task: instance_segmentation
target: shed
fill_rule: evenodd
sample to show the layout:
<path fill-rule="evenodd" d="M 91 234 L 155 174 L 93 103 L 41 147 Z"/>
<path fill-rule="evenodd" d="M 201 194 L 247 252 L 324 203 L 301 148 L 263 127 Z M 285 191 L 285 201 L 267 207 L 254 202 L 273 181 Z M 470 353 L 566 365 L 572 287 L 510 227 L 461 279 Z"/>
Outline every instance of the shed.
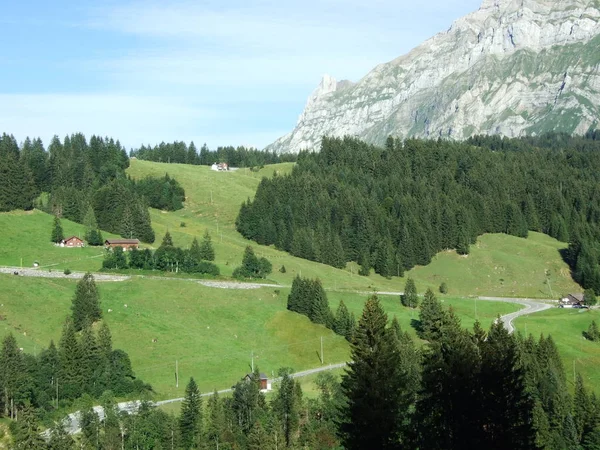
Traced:
<path fill-rule="evenodd" d="M 138 239 L 106 239 L 105 242 L 105 248 L 109 248 L 111 249 L 117 247 L 121 247 L 125 251 L 134 248 L 138 249 L 140 242 Z"/>
<path fill-rule="evenodd" d="M 72 236 L 66 239 L 65 239 L 61 242 L 61 246 L 66 247 L 71 247 L 69 248 L 76 247 L 84 247 L 84 244 L 85 245 L 83 240 L 76 236 Z"/>
<path fill-rule="evenodd" d="M 261 372 L 259 375 L 259 386 L 261 391 L 268 391 L 272 390 L 272 386 L 266 374 Z M 243 380 L 247 382 L 253 381 L 254 379 L 254 374 L 250 373 L 245 376 Z"/>

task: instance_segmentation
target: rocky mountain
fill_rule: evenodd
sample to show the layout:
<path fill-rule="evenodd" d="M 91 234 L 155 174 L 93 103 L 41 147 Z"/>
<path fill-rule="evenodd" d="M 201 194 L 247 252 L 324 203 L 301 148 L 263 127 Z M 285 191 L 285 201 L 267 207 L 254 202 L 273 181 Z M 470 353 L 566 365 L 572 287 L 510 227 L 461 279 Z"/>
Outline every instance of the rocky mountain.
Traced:
<path fill-rule="evenodd" d="M 479 10 L 455 21 L 448 30 L 433 37 L 403 56 L 375 68 L 357 83 L 338 82 L 327 74 L 310 97 L 295 129 L 272 144 L 267 149 L 282 152 L 297 152 L 303 149 L 318 149 L 322 136 L 357 136 L 370 142 L 381 143 L 389 136 L 463 139 L 475 134 L 500 134 L 512 137 L 555 130 L 581 134 L 600 123 L 600 0 L 484 0 Z"/>

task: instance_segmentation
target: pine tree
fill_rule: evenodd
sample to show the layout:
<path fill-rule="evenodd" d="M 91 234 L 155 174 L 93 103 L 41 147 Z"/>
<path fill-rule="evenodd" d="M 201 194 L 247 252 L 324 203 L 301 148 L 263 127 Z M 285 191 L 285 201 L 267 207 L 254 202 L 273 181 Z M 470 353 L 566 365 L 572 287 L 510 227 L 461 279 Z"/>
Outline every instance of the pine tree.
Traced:
<path fill-rule="evenodd" d="M 75 295 L 73 299 L 71 308 L 72 312 L 73 324 L 76 331 L 82 330 L 86 325 L 90 325 L 102 318 L 102 313 L 99 301 L 99 296 L 93 275 L 87 272 L 82 279 L 78 282 Z"/>
<path fill-rule="evenodd" d="M 198 388 L 193 378 L 190 378 L 185 391 L 185 396 L 182 404 L 179 422 L 179 427 L 181 438 L 181 444 L 184 449 L 198 448 L 200 442 L 202 419 L 202 399 Z"/>
<path fill-rule="evenodd" d="M 333 317 L 329 305 L 326 293 L 320 280 L 316 278 L 316 280 L 311 281 L 310 298 L 311 304 L 309 314 L 308 316 L 311 321 L 316 324 L 322 324 L 329 328 L 333 328 Z"/>
<path fill-rule="evenodd" d="M 54 218 L 52 233 L 51 236 L 51 242 L 55 243 L 59 243 L 63 241 L 64 239 L 64 235 L 60 220 L 57 215 Z"/>
<path fill-rule="evenodd" d="M 210 235 L 206 229 L 199 251 L 200 259 L 208 261 L 214 261 L 215 257 L 215 254 Z"/>
<path fill-rule="evenodd" d="M 351 317 L 349 312 L 344 302 L 341 300 L 337 309 L 333 326 L 333 331 L 337 334 L 345 337 L 349 341 L 351 341 L 352 335 L 353 330 L 352 329 Z"/>
<path fill-rule="evenodd" d="M 381 449 L 396 449 L 401 441 L 401 418 L 407 411 L 407 405 L 401 403 L 406 384 L 400 371 L 401 363 L 400 356 L 397 351 L 396 338 L 387 328 L 387 317 L 377 297 L 373 296 L 367 301 L 357 328 L 351 348 L 351 361 L 342 379 L 342 388 L 346 401 L 341 411 L 343 418 L 340 427 L 344 448 L 349 450 L 374 448 Z"/>
<path fill-rule="evenodd" d="M 215 446 L 219 446 L 222 440 L 222 435 L 226 428 L 225 412 L 223 407 L 223 403 L 220 399 L 217 391 L 215 391 L 212 396 L 209 397 L 207 404 L 208 419 L 207 423 L 206 436 L 207 444 L 210 445 L 215 444 Z"/>
<path fill-rule="evenodd" d="M 441 304 L 432 291 L 428 289 L 425 294 L 421 306 L 419 314 L 419 325 L 418 334 L 421 339 L 432 341 L 439 339 L 441 336 L 442 328 L 446 318 L 446 313 Z"/>
<path fill-rule="evenodd" d="M 15 424 L 13 436 L 15 450 L 43 450 L 47 448 L 45 442 L 40 433 L 34 412 L 30 408 L 26 408 L 21 412 L 19 420 Z"/>
<path fill-rule="evenodd" d="M 300 387 L 290 375 L 291 369 L 281 369 L 278 374 L 281 379 L 278 390 L 272 404 L 272 408 L 273 412 L 277 417 L 282 426 L 287 448 L 292 446 L 293 437 L 298 430 L 300 418 L 301 398 L 301 391 L 297 392 Z"/>
<path fill-rule="evenodd" d="M 521 356 L 514 337 L 506 329 L 501 320 L 496 320 L 492 326 L 486 340 L 481 344 L 482 363 L 481 367 L 482 417 L 484 421 L 486 447 L 493 448 L 529 449 L 534 448 L 535 434 L 532 425 L 534 402 L 527 389 L 523 370 L 520 365 Z"/>
<path fill-rule="evenodd" d="M 59 345 L 60 373 L 58 379 L 60 398 L 74 399 L 80 396 L 83 392 L 84 381 L 82 371 L 82 360 L 81 349 L 78 343 L 74 326 L 71 318 L 68 317 L 64 325 Z"/>
<path fill-rule="evenodd" d="M 593 320 L 590 324 L 586 333 L 585 334 L 586 339 L 590 340 L 591 341 L 596 342 L 600 341 L 600 331 L 597 324 L 595 320 Z"/>
<path fill-rule="evenodd" d="M 16 418 L 19 409 L 23 402 L 23 390 L 26 389 L 25 380 L 27 375 L 25 362 L 23 356 L 18 347 L 17 342 L 11 332 L 3 339 L 0 357 L 0 393 L 4 407 L 4 417 Z"/>
<path fill-rule="evenodd" d="M 401 296 L 401 301 L 404 306 L 412 308 L 417 308 L 419 301 L 416 286 L 412 278 L 408 278 L 406 282 L 404 292 Z"/>
<path fill-rule="evenodd" d="M 47 444 L 48 446 L 48 450 L 70 450 L 75 448 L 75 442 L 71 436 L 66 430 L 64 426 L 60 421 L 51 428 L 50 433 L 50 439 Z"/>
<path fill-rule="evenodd" d="M 364 276 L 369 276 L 371 268 L 371 260 L 370 255 L 368 251 L 363 251 L 359 256 L 359 260 L 358 262 L 360 266 L 358 273 L 359 275 Z"/>
<path fill-rule="evenodd" d="M 202 259 L 202 253 L 198 242 L 196 238 L 195 236 L 190 247 L 189 252 L 190 257 L 192 258 L 194 262 L 199 263 Z"/>
<path fill-rule="evenodd" d="M 100 393 L 95 390 L 101 359 L 97 341 L 90 324 L 88 324 L 83 329 L 79 343 L 80 347 L 81 361 L 81 371 L 84 382 L 84 391 L 92 395 L 97 395 Z"/>
<path fill-rule="evenodd" d="M 138 235 L 135 224 L 133 214 L 130 207 L 126 206 L 123 212 L 123 215 L 119 232 L 121 236 L 127 239 L 131 239 L 137 237 Z"/>

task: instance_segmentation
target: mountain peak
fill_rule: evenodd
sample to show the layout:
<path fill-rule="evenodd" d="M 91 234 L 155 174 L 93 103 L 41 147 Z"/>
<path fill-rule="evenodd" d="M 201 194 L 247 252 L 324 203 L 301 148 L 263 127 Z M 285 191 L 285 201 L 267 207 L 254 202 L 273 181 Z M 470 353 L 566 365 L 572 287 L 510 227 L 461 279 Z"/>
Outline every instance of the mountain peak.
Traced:
<path fill-rule="evenodd" d="M 600 13 L 600 2 L 596 0 L 483 0 L 480 9 L 455 21 L 448 31 L 436 35 L 403 56 L 375 68 L 357 83 L 339 82 L 327 74 L 309 98 L 294 130 L 267 148 L 281 152 L 308 149 L 318 150 L 322 136 L 357 136 L 370 142 L 380 144 L 390 135 L 398 137 L 438 137 L 461 139 L 477 134 L 501 134 L 511 137 L 548 131 L 558 131 L 582 134 L 598 124 L 600 113 Z"/>

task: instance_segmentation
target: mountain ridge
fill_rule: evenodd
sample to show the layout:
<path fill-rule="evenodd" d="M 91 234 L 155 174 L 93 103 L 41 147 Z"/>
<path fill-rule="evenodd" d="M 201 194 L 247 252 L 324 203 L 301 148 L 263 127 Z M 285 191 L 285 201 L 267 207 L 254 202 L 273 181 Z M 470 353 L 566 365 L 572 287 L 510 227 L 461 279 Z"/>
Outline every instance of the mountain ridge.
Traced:
<path fill-rule="evenodd" d="M 464 139 L 474 134 L 503 134 L 511 137 L 548 131 L 562 131 L 581 134 L 598 124 L 600 99 L 600 41 L 600 1 L 569 0 L 557 3 L 544 0 L 484 0 L 478 10 L 454 21 L 448 30 L 437 34 L 402 56 L 377 66 L 356 83 L 339 82 L 326 74 L 316 90 L 311 94 L 294 130 L 266 148 L 278 152 L 318 149 L 322 136 L 356 136 L 374 143 L 382 143 L 389 134 L 402 138 L 417 137 Z"/>

